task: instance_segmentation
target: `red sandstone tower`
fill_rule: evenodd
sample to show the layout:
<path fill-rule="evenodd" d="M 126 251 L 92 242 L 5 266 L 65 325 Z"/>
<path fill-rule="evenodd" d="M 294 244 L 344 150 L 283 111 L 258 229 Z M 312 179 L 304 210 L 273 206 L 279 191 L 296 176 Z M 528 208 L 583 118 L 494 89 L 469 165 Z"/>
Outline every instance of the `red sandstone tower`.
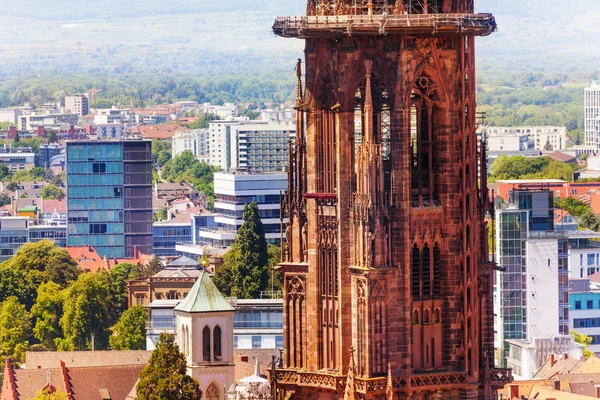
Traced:
<path fill-rule="evenodd" d="M 308 0 L 307 17 L 278 17 L 273 28 L 276 35 L 306 39 L 306 91 L 302 86 L 301 61 L 298 65 L 297 136 L 290 149 L 289 185 L 282 211 L 291 218 L 286 230 L 287 248 L 283 261 L 285 348 L 283 362 L 273 374 L 278 399 L 494 399 L 496 390 L 510 379 L 510 371 L 494 369 L 492 293 L 492 264 L 488 262 L 487 233 L 483 218 L 489 203 L 485 179 L 478 183 L 478 167 L 485 168 L 484 155 L 478 153 L 476 132 L 474 38 L 491 34 L 497 26 L 491 14 L 474 14 L 473 0 Z"/>

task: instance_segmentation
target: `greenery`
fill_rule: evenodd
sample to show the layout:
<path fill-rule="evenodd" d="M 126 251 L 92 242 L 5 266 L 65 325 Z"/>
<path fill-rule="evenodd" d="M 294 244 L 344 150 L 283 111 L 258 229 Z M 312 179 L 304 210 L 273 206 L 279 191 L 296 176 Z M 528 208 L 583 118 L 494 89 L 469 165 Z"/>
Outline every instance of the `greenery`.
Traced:
<path fill-rule="evenodd" d="M 171 141 L 169 140 L 152 139 L 152 155 L 154 164 L 163 167 L 172 157 L 172 148 Z"/>
<path fill-rule="evenodd" d="M 217 269 L 213 281 L 222 293 L 227 296 L 232 296 L 240 298 L 258 298 L 260 291 L 270 290 L 269 283 L 269 255 L 262 222 L 260 218 L 257 204 L 253 202 L 244 206 L 243 223 L 239 229 L 235 240 L 231 248 L 225 255 L 223 259 L 223 265 Z"/>
<path fill-rule="evenodd" d="M 211 113 L 200 113 L 200 115 L 198 115 L 198 120 L 191 123 L 187 126 L 191 129 L 204 129 L 208 128 L 210 122 L 219 119 L 218 115 Z"/>
<path fill-rule="evenodd" d="M 593 213 L 591 207 L 585 203 L 577 199 L 568 197 L 564 199 L 555 199 L 554 204 L 555 208 L 559 208 L 565 210 L 574 217 L 578 217 L 580 227 L 584 229 L 590 229 L 596 231 L 600 231 L 600 219 L 597 215 Z"/>
<path fill-rule="evenodd" d="M 15 183 L 23 182 L 46 181 L 51 181 L 54 177 L 52 170 L 48 169 L 49 170 L 39 167 L 35 167 L 30 170 L 21 170 L 16 172 L 11 175 L 11 180 Z"/>
<path fill-rule="evenodd" d="M 185 180 L 191 182 L 200 191 L 204 193 L 207 197 L 210 208 L 214 202 L 214 173 L 219 171 L 219 168 L 197 160 L 189 150 L 184 152 L 168 161 L 165 165 L 162 171 L 162 177 L 170 182 L 178 182 Z"/>
<path fill-rule="evenodd" d="M 0 310 L 0 359 L 4 360 L 7 356 L 19 361 L 24 361 L 25 353 L 28 347 L 28 339 L 31 326 L 29 316 L 25 308 L 16 297 L 12 296 L 5 299 L 2 303 Z"/>
<path fill-rule="evenodd" d="M 153 222 L 158 222 L 166 220 L 168 217 L 168 211 L 167 207 L 161 207 L 153 216 Z"/>
<path fill-rule="evenodd" d="M 56 200 L 61 200 L 65 198 L 65 194 L 63 190 L 57 186 L 53 184 L 49 184 L 51 185 L 44 186 L 40 192 L 40 197 L 42 197 L 42 199 L 49 200 L 47 199 Z"/>
<path fill-rule="evenodd" d="M 577 163 L 562 163 L 547 157 L 541 157 L 529 158 L 522 156 L 509 156 L 502 154 L 491 164 L 491 170 L 490 183 L 498 180 L 519 179 L 558 179 L 568 181 L 572 181 L 574 172 L 579 169 Z"/>
<path fill-rule="evenodd" d="M 61 391 L 57 391 L 50 393 L 46 391 L 41 390 L 36 393 L 36 396 L 32 399 L 35 400 L 69 400 L 69 396 L 65 393 Z"/>
<path fill-rule="evenodd" d="M 583 354 L 586 359 L 595 354 L 589 350 L 588 347 L 592 344 L 593 338 L 585 334 L 580 334 L 573 330 L 570 330 L 570 335 L 574 337 L 575 342 L 580 344 L 584 346 L 583 353 Z"/>
<path fill-rule="evenodd" d="M 16 296 L 22 304 L 26 306 L 28 310 L 32 307 L 37 294 L 38 287 L 45 282 L 52 281 L 65 288 L 70 282 L 76 280 L 80 272 L 77 262 L 63 249 L 46 240 L 34 243 L 28 243 L 22 246 L 12 258 L 0 264 L 0 301 L 10 296 Z"/>
<path fill-rule="evenodd" d="M 57 350 L 65 351 L 97 349 L 106 349 L 108 344 L 109 328 L 112 324 L 108 302 L 110 294 L 108 273 L 86 273 L 79 276 L 78 280 L 66 290 L 62 317 L 60 321 L 60 325 L 64 333 L 64 337 L 58 341 Z"/>
<path fill-rule="evenodd" d="M 63 313 L 64 293 L 60 286 L 53 282 L 48 282 L 41 285 L 38 289 L 36 302 L 31 310 L 31 314 L 36 322 L 33 331 L 34 336 L 47 351 L 56 350 L 56 344 L 63 334 L 60 322 Z"/>
<path fill-rule="evenodd" d="M 109 340 L 110 348 L 114 350 L 146 350 L 146 330 L 145 326 L 147 319 L 147 312 L 143 306 L 135 306 L 124 311 L 116 325 L 112 329 L 113 333 Z"/>
<path fill-rule="evenodd" d="M 8 205 L 12 203 L 12 198 L 8 195 L 6 193 L 2 193 L 1 195 L 0 193 L 0 207 L 3 206 Z"/>
<path fill-rule="evenodd" d="M 187 375 L 186 370 L 186 362 L 185 357 L 179 350 L 178 346 L 175 344 L 174 335 L 170 334 L 161 333 L 160 337 L 155 349 L 152 354 L 148 364 L 141 372 L 136 388 L 138 400 L 165 400 L 169 399 L 188 400 L 195 400 L 201 397 L 202 393 L 200 390 L 198 382 L 193 378 Z"/>

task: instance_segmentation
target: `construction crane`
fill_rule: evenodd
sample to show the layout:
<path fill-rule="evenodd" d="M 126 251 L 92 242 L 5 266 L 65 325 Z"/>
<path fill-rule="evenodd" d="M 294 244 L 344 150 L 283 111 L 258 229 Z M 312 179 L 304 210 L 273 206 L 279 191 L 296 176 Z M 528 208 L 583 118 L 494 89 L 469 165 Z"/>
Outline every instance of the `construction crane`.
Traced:
<path fill-rule="evenodd" d="M 98 93 L 102 92 L 102 89 L 96 89 L 95 85 L 89 92 L 90 99 L 90 103 L 93 104 L 95 103 L 95 95 Z"/>

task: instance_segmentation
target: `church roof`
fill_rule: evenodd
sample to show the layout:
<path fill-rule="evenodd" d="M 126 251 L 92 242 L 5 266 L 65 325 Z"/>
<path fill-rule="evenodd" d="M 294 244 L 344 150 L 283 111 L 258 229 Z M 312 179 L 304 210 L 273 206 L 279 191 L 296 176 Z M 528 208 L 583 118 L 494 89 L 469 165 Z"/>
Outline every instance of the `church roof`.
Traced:
<path fill-rule="evenodd" d="M 235 310 L 220 292 L 212 281 L 208 273 L 204 272 L 203 271 L 186 297 L 174 310 L 191 313 L 208 312 L 231 311 Z"/>
<path fill-rule="evenodd" d="M 192 267 L 197 268 L 201 266 L 201 263 L 188 257 L 184 256 L 182 256 L 167 265 L 166 268 Z"/>

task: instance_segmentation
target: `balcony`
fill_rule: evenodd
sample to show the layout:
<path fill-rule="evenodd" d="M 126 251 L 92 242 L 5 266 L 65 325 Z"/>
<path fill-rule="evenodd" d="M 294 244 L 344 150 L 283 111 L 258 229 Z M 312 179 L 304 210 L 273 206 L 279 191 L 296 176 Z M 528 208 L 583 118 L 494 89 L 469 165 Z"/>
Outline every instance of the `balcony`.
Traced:
<path fill-rule="evenodd" d="M 300 38 L 323 37 L 339 38 L 354 36 L 370 36 L 404 34 L 457 35 L 488 36 L 496 30 L 496 22 L 492 14 L 422 14 L 420 15 L 357 15 L 323 16 L 289 17 L 278 17 L 272 28 L 274 33 L 279 36 Z"/>

